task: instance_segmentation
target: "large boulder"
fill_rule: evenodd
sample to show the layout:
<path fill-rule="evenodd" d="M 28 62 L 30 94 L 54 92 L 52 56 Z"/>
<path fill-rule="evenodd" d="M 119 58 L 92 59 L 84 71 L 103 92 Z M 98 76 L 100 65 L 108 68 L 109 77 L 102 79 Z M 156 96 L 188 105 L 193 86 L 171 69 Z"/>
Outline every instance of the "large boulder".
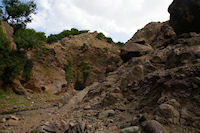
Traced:
<path fill-rule="evenodd" d="M 190 32 L 200 32 L 200 24 L 199 26 L 200 20 L 200 1 L 196 0 L 174 0 L 172 4 L 170 5 L 168 10 L 170 14 L 170 23 L 171 25 L 174 29 L 177 34 L 180 34 Z"/>
<path fill-rule="evenodd" d="M 144 55 L 154 50 L 153 49 L 150 45 L 144 45 L 136 43 L 129 42 L 131 43 L 127 43 L 121 50 L 121 54 L 120 55 L 123 61 L 126 62 L 132 58 L 133 57 L 139 57 Z"/>
<path fill-rule="evenodd" d="M 127 43 L 137 43 L 146 45 L 150 45 L 155 48 L 169 43 L 174 39 L 176 35 L 172 27 L 170 26 L 168 21 L 163 23 L 157 22 L 152 22 L 148 24 L 143 28 L 142 29 L 137 31 L 134 35 Z"/>

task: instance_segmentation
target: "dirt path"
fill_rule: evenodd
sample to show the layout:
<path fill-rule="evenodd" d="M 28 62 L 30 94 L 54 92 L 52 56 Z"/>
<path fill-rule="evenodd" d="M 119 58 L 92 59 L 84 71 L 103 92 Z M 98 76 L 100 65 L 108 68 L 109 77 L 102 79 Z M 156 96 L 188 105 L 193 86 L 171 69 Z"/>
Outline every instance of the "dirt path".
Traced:
<path fill-rule="evenodd" d="M 13 114 L 21 120 L 9 120 L 3 123 L 0 123 L 0 133 L 3 132 L 13 132 L 18 133 L 31 132 L 31 130 L 40 125 L 60 118 L 67 114 L 68 112 L 74 108 L 80 102 L 81 102 L 84 97 L 88 92 L 88 88 L 86 88 L 82 91 L 78 92 L 67 102 L 63 105 L 61 106 L 57 106 L 53 105 L 48 107 L 49 108 L 42 109 L 38 108 L 37 110 L 33 110 L 20 112 Z M 44 105 L 42 104 L 39 106 L 43 107 Z"/>

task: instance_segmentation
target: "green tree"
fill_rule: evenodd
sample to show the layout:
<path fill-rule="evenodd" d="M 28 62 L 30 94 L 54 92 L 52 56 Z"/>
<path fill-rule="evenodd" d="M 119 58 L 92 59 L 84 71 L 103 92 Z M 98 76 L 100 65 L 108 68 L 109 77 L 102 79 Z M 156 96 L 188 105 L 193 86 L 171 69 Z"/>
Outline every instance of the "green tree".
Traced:
<path fill-rule="evenodd" d="M 22 48 L 27 49 L 39 47 L 43 44 L 42 43 L 46 41 L 46 38 L 45 33 L 41 32 L 36 32 L 35 30 L 31 29 L 19 29 L 21 30 L 17 30 L 14 36 L 14 40 L 17 45 L 18 50 L 19 49 Z"/>
<path fill-rule="evenodd" d="M 2 5 L 3 5 L 1 9 L 2 13 L 2 15 L 1 15 L 3 19 L 4 20 L 11 24 L 15 29 L 24 28 L 25 28 L 27 23 L 31 22 L 32 19 L 31 14 L 37 13 L 36 12 L 36 5 L 34 1 L 33 0 L 29 0 L 25 2 L 26 1 L 16 0 L 4 0 L 2 1 Z"/>

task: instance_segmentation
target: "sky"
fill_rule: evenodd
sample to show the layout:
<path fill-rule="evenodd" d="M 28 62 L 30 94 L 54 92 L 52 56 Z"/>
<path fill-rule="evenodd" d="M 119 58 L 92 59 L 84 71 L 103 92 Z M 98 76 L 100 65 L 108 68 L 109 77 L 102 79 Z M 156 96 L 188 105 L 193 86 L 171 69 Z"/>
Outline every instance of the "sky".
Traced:
<path fill-rule="evenodd" d="M 37 14 L 33 15 L 32 23 L 28 24 L 28 28 L 32 28 L 37 31 L 41 31 L 46 33 L 46 35 L 58 33 L 62 32 L 63 30 L 67 30 L 72 28 L 76 28 L 80 30 L 90 30 L 91 32 L 95 31 L 102 32 L 107 36 L 112 38 L 115 42 L 120 41 L 125 42 L 129 40 L 133 36 L 135 32 L 143 27 L 150 22 L 159 22 L 157 21 L 163 22 L 169 20 L 169 14 L 167 10 L 169 6 L 173 0 L 35 0 L 37 7 Z"/>

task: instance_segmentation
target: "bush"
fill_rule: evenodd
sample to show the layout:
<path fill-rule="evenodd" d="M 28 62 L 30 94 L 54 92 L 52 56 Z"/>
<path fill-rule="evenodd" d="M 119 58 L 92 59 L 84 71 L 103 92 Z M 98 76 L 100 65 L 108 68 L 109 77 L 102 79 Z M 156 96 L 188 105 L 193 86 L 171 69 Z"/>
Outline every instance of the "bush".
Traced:
<path fill-rule="evenodd" d="M 112 38 L 108 37 L 106 37 L 107 42 L 109 43 L 113 43 L 113 42 Z"/>
<path fill-rule="evenodd" d="M 101 40 L 104 39 L 105 39 L 105 35 L 102 33 L 98 33 L 96 37 Z"/>
<path fill-rule="evenodd" d="M 124 43 L 122 42 L 118 42 L 115 44 L 119 47 L 123 47 L 124 45 Z"/>
<path fill-rule="evenodd" d="M 70 29 L 72 30 L 65 30 L 58 34 L 50 34 L 52 35 L 48 36 L 47 41 L 47 43 L 51 44 L 52 43 L 59 41 L 64 38 L 67 37 L 71 36 L 72 34 L 72 36 L 77 35 L 84 33 L 88 33 L 90 31 L 86 30 L 82 30 L 80 31 L 74 28 Z"/>
<path fill-rule="evenodd" d="M 73 74 L 73 60 L 72 59 L 68 59 L 67 63 L 68 62 L 69 63 L 64 66 L 65 74 L 65 76 L 68 86 L 69 84 L 70 83 L 72 78 L 73 78 L 74 74 L 73 76 L 74 72 Z"/>
<path fill-rule="evenodd" d="M 84 42 L 80 49 L 83 51 L 81 52 L 84 52 L 88 50 L 89 48 Z"/>
<path fill-rule="evenodd" d="M 46 41 L 46 37 L 44 33 L 42 32 L 36 32 L 35 30 L 31 29 L 26 29 L 22 30 L 23 29 L 19 30 L 15 33 L 14 38 L 15 43 L 17 44 L 17 48 L 19 49 L 21 48 L 26 49 L 30 49 L 34 48 L 39 47 L 43 44 L 42 43 Z"/>
<path fill-rule="evenodd" d="M 83 77 L 83 81 L 81 82 L 79 78 L 80 73 L 78 72 L 80 71 L 77 72 L 75 85 L 74 86 L 75 90 L 83 90 L 85 87 L 86 82 L 89 76 L 89 70 L 88 63 L 83 62 L 82 65 L 81 70 Z"/>
<path fill-rule="evenodd" d="M 29 59 L 25 62 L 27 63 L 25 64 L 23 72 L 22 77 L 24 77 L 26 81 L 30 80 L 31 76 L 31 72 L 33 67 L 33 63 L 31 59 Z"/>
<path fill-rule="evenodd" d="M 102 32 L 98 33 L 96 37 L 100 40 L 106 39 L 105 40 L 109 43 L 114 43 L 112 39 L 113 38 L 107 37 L 102 33 L 100 33 Z"/>
<path fill-rule="evenodd" d="M 42 47 L 40 48 L 39 48 L 35 50 L 34 51 L 34 56 L 37 58 L 42 57 L 40 56 L 46 55 L 50 53 L 49 49 Z"/>
<path fill-rule="evenodd" d="M 25 57 L 25 53 L 21 51 L 10 51 L 9 46 L 9 41 L 7 37 L 3 32 L 1 22 L 0 24 L 0 56 L 0 80 L 3 81 L 4 84 L 7 84 L 15 78 L 20 74 L 20 70 L 22 69 L 23 60 Z"/>
<path fill-rule="evenodd" d="M 25 52 L 23 51 L 13 51 L 9 52 L 5 51 L 0 54 L 0 65 L 1 67 L 0 80 L 2 80 L 4 84 L 9 84 L 13 79 L 17 78 L 18 75 L 20 75 L 20 71 L 23 70 L 23 66 L 25 57 Z"/>

